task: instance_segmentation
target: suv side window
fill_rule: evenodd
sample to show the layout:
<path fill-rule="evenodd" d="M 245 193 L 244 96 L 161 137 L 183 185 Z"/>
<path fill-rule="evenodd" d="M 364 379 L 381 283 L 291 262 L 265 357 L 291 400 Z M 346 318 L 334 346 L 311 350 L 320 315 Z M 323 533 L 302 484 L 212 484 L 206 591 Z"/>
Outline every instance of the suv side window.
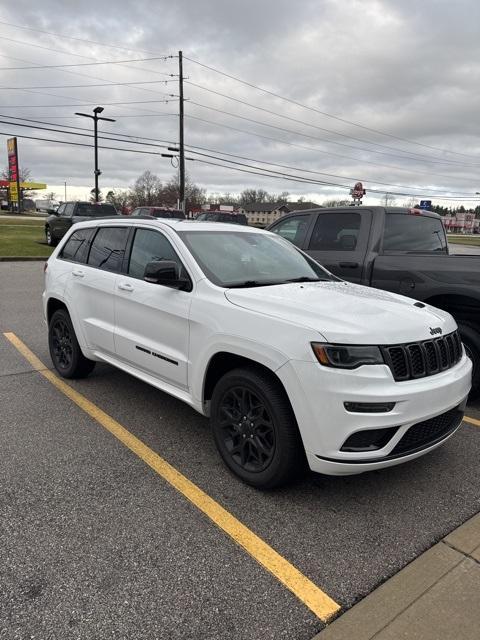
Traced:
<path fill-rule="evenodd" d="M 357 246 L 357 241 L 361 223 L 361 214 L 352 212 L 344 213 L 332 213 L 320 213 L 311 236 L 308 249 L 318 251 L 355 251 Z"/>
<path fill-rule="evenodd" d="M 89 241 L 92 235 L 93 229 L 89 228 L 87 229 L 80 229 L 72 234 L 63 248 L 59 257 L 62 259 L 80 263 L 85 263 L 87 258 L 88 253 Z"/>
<path fill-rule="evenodd" d="M 136 231 L 131 251 L 128 270 L 128 275 L 134 278 L 143 279 L 146 265 L 151 261 L 171 260 L 177 262 L 180 269 L 180 273 L 187 274 L 178 256 L 167 238 L 162 233 L 153 230 L 138 228 Z"/>
<path fill-rule="evenodd" d="M 97 232 L 91 246 L 88 261 L 89 266 L 98 268 L 109 271 L 116 272 L 120 271 L 124 255 L 129 231 L 129 227 L 100 227 Z"/>
<path fill-rule="evenodd" d="M 302 215 L 298 216 L 295 216 L 282 221 L 270 230 L 273 232 L 288 240 L 298 247 L 302 247 L 305 241 L 310 221 L 310 217 L 307 215 Z"/>
<path fill-rule="evenodd" d="M 66 204 L 65 208 L 61 214 L 63 217 L 72 217 L 74 209 L 74 203 L 70 203 Z"/>

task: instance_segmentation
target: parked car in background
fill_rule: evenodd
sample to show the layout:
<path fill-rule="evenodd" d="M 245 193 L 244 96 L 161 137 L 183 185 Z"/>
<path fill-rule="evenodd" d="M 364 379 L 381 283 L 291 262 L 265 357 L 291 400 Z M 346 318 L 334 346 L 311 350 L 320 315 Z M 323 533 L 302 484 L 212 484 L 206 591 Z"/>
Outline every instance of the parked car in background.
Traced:
<path fill-rule="evenodd" d="M 441 445 L 460 427 L 470 385 L 472 365 L 463 348 L 451 314 L 395 294 L 349 283 L 338 279 L 290 243 L 272 233 L 241 225 L 134 217 L 116 220 L 90 220 L 74 227 L 48 260 L 45 270 L 44 312 L 49 328 L 49 349 L 55 369 L 65 378 L 86 377 L 97 361 L 109 363 L 176 397 L 210 419 L 215 445 L 228 468 L 244 481 L 259 488 L 271 488 L 289 481 L 308 463 L 312 470 L 331 475 L 357 474 L 413 460 Z M 430 352 L 428 370 L 418 370 L 422 352 Z M 404 371 L 401 359 L 406 350 L 413 365 Z"/>
<path fill-rule="evenodd" d="M 270 225 L 268 229 L 288 240 L 312 257 L 334 274 L 348 281 L 402 294 L 444 310 L 452 314 L 456 321 L 467 353 L 473 362 L 473 394 L 480 394 L 480 255 L 450 255 L 442 218 L 438 214 L 418 209 L 375 207 L 362 207 L 328 208 L 292 212 Z M 431 370 L 430 354 L 422 349 L 418 354 L 418 371 Z M 408 371 L 414 366 L 406 351 L 401 357 Z M 450 351 L 442 352 L 442 367 L 446 366 L 452 355 Z"/>
<path fill-rule="evenodd" d="M 164 207 L 136 207 L 130 215 L 135 217 L 142 216 L 150 216 L 155 218 L 178 219 L 185 219 L 185 215 L 184 212 L 178 209 L 171 209 Z"/>
<path fill-rule="evenodd" d="M 198 214 L 195 219 L 198 221 L 219 222 L 239 224 L 242 225 L 249 225 L 245 214 L 241 213 L 222 211 L 209 211 Z"/>
<path fill-rule="evenodd" d="M 47 217 L 45 224 L 45 233 L 47 244 L 54 247 L 70 228 L 74 224 L 92 218 L 100 218 L 104 217 L 119 216 L 113 205 L 106 203 L 74 202 L 65 202 L 53 213 Z"/>

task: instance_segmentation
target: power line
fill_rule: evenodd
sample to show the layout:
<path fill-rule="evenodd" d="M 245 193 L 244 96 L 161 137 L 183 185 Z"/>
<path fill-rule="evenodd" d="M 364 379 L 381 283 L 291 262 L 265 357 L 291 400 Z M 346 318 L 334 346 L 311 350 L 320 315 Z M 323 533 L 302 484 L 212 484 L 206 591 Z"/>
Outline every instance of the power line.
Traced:
<path fill-rule="evenodd" d="M 336 157 L 358 162 L 361 161 L 357 158 L 340 154 L 315 147 L 306 146 L 269 136 L 266 136 L 252 131 L 241 129 L 220 123 L 190 115 L 186 115 L 187 118 L 196 120 L 205 123 L 228 129 L 240 133 L 299 149 L 304 150 L 318 154 L 318 153 L 332 157 Z M 384 168 L 398 170 L 411 173 L 411 170 L 407 168 L 384 164 L 369 160 L 362 160 L 362 164 L 367 164 Z M 415 173 L 433 177 L 439 177 L 451 179 L 450 175 L 427 172 L 415 169 Z"/>
<path fill-rule="evenodd" d="M 232 162 L 231 161 L 204 153 L 202 151 L 207 151 L 212 153 L 235 158 L 286 169 L 330 177 L 350 180 L 354 181 L 359 179 L 358 177 L 342 176 L 338 174 L 332 174 L 311 169 L 301 168 L 253 158 L 193 145 L 186 145 L 190 153 L 228 162 Z M 159 142 L 172 145 L 171 141 L 132 135 L 114 131 L 104 132 L 110 136 L 119 136 L 123 138 L 130 138 L 135 140 L 135 144 L 150 146 L 159 146 L 151 143 Z M 10 122 L 4 120 L 0 120 L 1 123 L 39 129 L 45 129 L 45 127 L 35 126 L 39 124 L 54 126 L 48 122 L 26 118 L 21 118 L 14 116 L 3 116 L 0 113 L 0 117 L 6 117 L 24 122 L 35 123 L 35 125 Z M 359 178 L 363 181 L 385 186 L 392 186 L 398 188 L 414 189 L 421 191 L 425 191 L 425 187 L 420 187 L 409 185 L 407 186 L 384 182 L 376 179 L 366 178 Z M 83 127 L 65 125 L 56 125 L 61 127 L 81 131 L 89 131 L 91 130 Z M 74 132 L 48 128 L 45 130 L 73 134 Z M 461 195 L 469 195 L 465 192 L 454 192 L 450 191 L 449 193 Z M 438 192 L 443 190 L 429 187 L 429 191 L 434 192 Z M 116 138 L 106 138 L 103 136 L 98 136 L 107 139 L 125 142 Z M 137 142 L 140 140 L 148 140 L 148 143 Z M 195 151 L 199 148 L 201 151 Z"/>
<path fill-rule="evenodd" d="M 274 97 L 281 99 L 294 105 L 317 113 L 321 115 L 359 128 L 404 142 L 444 153 L 449 153 L 465 157 L 476 158 L 474 156 L 436 147 L 405 138 L 386 132 L 369 127 L 323 111 L 313 107 L 301 103 L 243 80 L 230 74 L 226 73 L 188 57 L 184 55 L 184 58 L 200 66 L 210 70 Z"/>
<path fill-rule="evenodd" d="M 163 56 L 161 57 L 156 57 L 135 59 L 131 59 L 115 61 L 107 61 L 97 62 L 51 65 L 41 65 L 17 67 L 0 67 L 0 71 L 18 70 L 59 69 L 73 67 L 89 66 L 112 65 L 121 65 L 125 63 L 165 60 L 173 56 Z M 176 74 L 166 74 L 165 75 L 173 76 Z"/>
<path fill-rule="evenodd" d="M 220 113 L 256 124 L 278 130 L 295 135 L 322 142 L 361 151 L 394 157 L 404 160 L 407 159 L 417 159 L 414 157 L 406 158 L 402 156 L 396 156 L 395 154 L 373 149 L 366 149 L 343 143 L 331 140 L 327 140 L 294 130 L 263 122 L 220 109 L 212 107 L 190 100 L 189 103 L 202 108 Z M 419 158 L 425 161 L 437 164 L 451 164 L 455 166 L 462 166 L 475 167 L 480 165 L 474 164 L 466 164 L 459 161 L 449 160 L 439 161 L 441 160 L 435 160 Z"/>
<path fill-rule="evenodd" d="M 198 88 L 221 97 L 263 112 L 306 126 L 328 133 L 365 144 L 369 144 L 381 147 L 386 149 L 395 151 L 395 153 L 404 153 L 424 159 L 426 157 L 406 150 L 396 148 L 367 140 L 339 132 L 323 127 L 318 126 L 314 124 L 276 112 L 272 110 L 257 106 L 245 101 L 208 88 L 187 80 L 185 82 L 190 85 Z"/>
<path fill-rule="evenodd" d="M 125 82 L 110 82 L 107 84 L 98 84 L 76 85 L 61 85 L 14 87 L 0 87 L 0 90 L 20 90 L 53 89 L 87 88 L 102 87 L 125 86 L 130 86 L 148 84 L 165 84 L 178 81 L 175 79 L 166 79 L 168 80 L 147 81 Z M 178 98 L 178 96 L 173 94 L 160 94 L 165 95 Z"/>
<path fill-rule="evenodd" d="M 41 45 L 29 42 L 26 42 L 7 37 L 2 34 L 0 39 L 30 47 L 63 54 L 74 57 L 92 60 L 97 60 L 93 57 L 71 52 Z M 141 67 L 131 67 L 123 63 L 120 66 L 137 71 L 143 71 L 154 74 L 161 75 L 170 75 L 170 74 L 156 70 L 148 69 Z M 11 59 L 17 59 L 4 54 L 0 54 L 3 57 Z M 20 61 L 27 62 L 19 59 Z M 77 74 L 78 75 L 85 75 L 83 74 Z M 64 72 L 68 74 L 68 71 Z"/>
<path fill-rule="evenodd" d="M 198 162 L 209 165 L 256 175 L 303 183 L 323 185 L 324 186 L 333 186 L 339 188 L 348 189 L 352 188 L 349 186 L 331 182 L 314 181 L 305 179 L 298 177 L 285 177 L 290 174 L 280 174 L 277 176 L 272 176 L 271 174 L 259 172 L 255 172 L 248 169 L 242 169 L 205 160 L 186 158 L 188 160 Z M 369 192 L 399 196 L 419 198 L 419 194 L 406 193 L 369 189 Z M 460 201 L 471 202 L 479 200 L 479 198 L 467 198 L 446 196 L 436 195 L 435 197 L 444 200 Z M 429 194 L 428 190 L 425 194 Z"/>
<path fill-rule="evenodd" d="M 122 46 L 109 44 L 87 39 L 71 36 L 67 36 L 63 34 L 24 26 L 4 21 L 0 21 L 0 24 L 20 29 L 38 33 L 42 33 L 60 38 L 82 42 L 119 50 L 128 51 L 135 51 L 155 55 L 159 55 L 155 52 L 152 52 L 147 50 L 123 47 Z"/>

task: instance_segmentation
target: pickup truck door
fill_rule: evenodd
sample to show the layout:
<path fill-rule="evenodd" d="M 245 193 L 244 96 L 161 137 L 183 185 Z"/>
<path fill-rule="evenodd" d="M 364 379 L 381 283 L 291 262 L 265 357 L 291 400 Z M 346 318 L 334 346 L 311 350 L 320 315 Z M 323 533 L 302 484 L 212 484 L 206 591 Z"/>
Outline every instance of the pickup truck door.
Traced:
<path fill-rule="evenodd" d="M 187 388 L 189 340 L 189 318 L 192 293 L 148 282 L 143 279 L 145 268 L 148 262 L 159 260 L 174 260 L 184 269 L 180 259 L 169 240 L 161 231 L 139 227 L 135 231 L 128 262 L 122 275 L 117 278 L 115 292 L 115 349 L 118 358 L 154 376 L 180 388 Z"/>
<path fill-rule="evenodd" d="M 74 203 L 67 203 L 63 208 L 59 209 L 59 215 L 54 218 L 52 226 L 53 227 L 52 232 L 56 239 L 61 239 L 66 233 L 72 225 L 72 217 L 74 209 Z"/>
<path fill-rule="evenodd" d="M 312 257 L 334 274 L 341 278 L 358 284 L 362 284 L 362 279 L 372 218 L 372 212 L 368 210 L 356 211 L 352 206 L 347 209 L 339 208 L 338 211 L 331 211 L 319 212 L 311 215 L 316 216 L 313 227 L 304 242 L 303 249 Z"/>
<path fill-rule="evenodd" d="M 412 215 L 405 213 L 390 213 L 385 215 L 385 222 L 382 243 L 379 254 L 375 259 L 370 282 L 371 286 L 419 299 L 424 299 L 432 295 L 445 293 L 444 286 L 452 283 L 460 284 L 462 277 L 455 269 L 452 260 L 453 256 L 447 256 L 447 242 L 441 220 L 427 215 Z"/>

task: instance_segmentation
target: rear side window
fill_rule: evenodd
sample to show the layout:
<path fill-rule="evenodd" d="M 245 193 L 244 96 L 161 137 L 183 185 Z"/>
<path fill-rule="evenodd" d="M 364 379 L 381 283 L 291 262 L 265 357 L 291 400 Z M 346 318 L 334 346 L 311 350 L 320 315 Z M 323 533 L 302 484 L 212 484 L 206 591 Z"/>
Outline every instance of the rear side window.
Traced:
<path fill-rule="evenodd" d="M 137 229 L 132 247 L 129 264 L 128 274 L 133 278 L 143 279 L 146 265 L 151 261 L 172 260 L 180 263 L 179 259 L 172 246 L 165 236 L 157 231 L 142 229 Z"/>
<path fill-rule="evenodd" d="M 286 219 L 277 224 L 271 231 L 279 235 L 285 239 L 288 240 L 298 247 L 302 247 L 305 241 L 309 225 L 310 216 L 303 215 Z"/>
<path fill-rule="evenodd" d="M 441 220 L 436 218 L 418 215 L 398 214 L 387 214 L 385 217 L 385 227 L 383 245 L 384 252 L 392 252 L 399 251 L 412 253 L 419 252 L 430 252 L 447 253 L 447 246 L 444 229 Z"/>
<path fill-rule="evenodd" d="M 358 213 L 342 213 L 319 213 L 308 247 L 310 250 L 325 251 L 355 251 L 357 246 L 357 241 L 361 223 L 361 215 Z"/>
<path fill-rule="evenodd" d="M 117 272 L 121 270 L 122 261 L 124 257 L 126 244 L 129 230 L 127 227 L 100 227 L 92 243 L 88 259 L 88 265 L 109 271 Z"/>
<path fill-rule="evenodd" d="M 99 204 L 79 203 L 76 208 L 75 215 L 80 216 L 102 217 L 103 216 L 117 215 L 117 212 L 113 205 L 107 204 Z"/>
<path fill-rule="evenodd" d="M 59 257 L 63 259 L 79 263 L 85 263 L 87 258 L 88 252 L 89 241 L 94 230 L 90 228 L 88 229 L 81 229 L 73 233 L 68 240 L 62 250 Z"/>

